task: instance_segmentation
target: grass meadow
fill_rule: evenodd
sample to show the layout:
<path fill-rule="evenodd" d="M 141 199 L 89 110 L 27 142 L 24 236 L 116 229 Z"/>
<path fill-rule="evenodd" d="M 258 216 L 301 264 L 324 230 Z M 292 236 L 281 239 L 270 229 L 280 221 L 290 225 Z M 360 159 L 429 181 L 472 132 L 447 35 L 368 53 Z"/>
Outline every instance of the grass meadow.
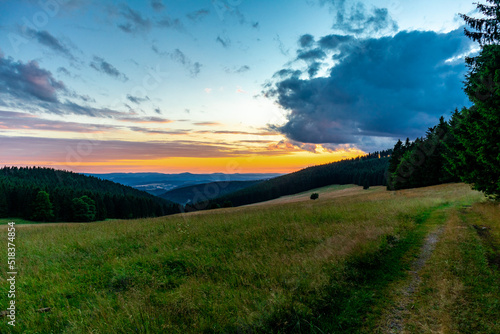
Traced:
<path fill-rule="evenodd" d="M 439 225 L 445 229 L 428 264 L 423 270 L 421 288 L 415 294 L 411 309 L 405 315 L 405 330 L 414 333 L 437 331 L 469 333 L 479 329 L 499 333 L 499 276 L 495 261 L 497 241 L 500 237 L 499 206 L 485 202 L 481 194 L 462 184 L 450 184 L 441 186 L 392 192 L 377 186 L 364 191 L 359 187 L 330 188 L 321 190 L 319 200 L 311 201 L 305 194 L 301 201 L 283 198 L 258 205 L 176 215 L 152 219 L 120 220 L 83 224 L 16 225 L 16 252 L 18 272 L 16 287 L 16 327 L 8 326 L 6 318 L 0 319 L 0 333 L 328 333 L 383 332 L 384 317 L 400 296 L 394 294 L 394 287 L 407 279 L 409 270 L 430 230 Z M 0 283 L 0 308 L 5 311 L 8 307 L 6 274 Z M 480 237 L 473 225 L 487 225 L 488 237 Z M 7 231 L 4 225 L 0 230 L 1 244 L 7 245 Z M 0 252 L 2 263 L 6 263 L 7 254 L 5 245 Z M 51 311 L 42 313 L 36 310 L 49 307 Z"/>

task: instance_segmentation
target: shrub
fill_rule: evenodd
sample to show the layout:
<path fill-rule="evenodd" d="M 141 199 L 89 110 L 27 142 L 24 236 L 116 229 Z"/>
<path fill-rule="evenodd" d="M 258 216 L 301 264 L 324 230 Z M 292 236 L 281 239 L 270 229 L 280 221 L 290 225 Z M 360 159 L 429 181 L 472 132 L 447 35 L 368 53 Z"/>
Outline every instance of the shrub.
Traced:
<path fill-rule="evenodd" d="M 315 200 L 319 198 L 319 194 L 317 193 L 313 193 L 312 195 L 311 193 L 310 199 Z"/>

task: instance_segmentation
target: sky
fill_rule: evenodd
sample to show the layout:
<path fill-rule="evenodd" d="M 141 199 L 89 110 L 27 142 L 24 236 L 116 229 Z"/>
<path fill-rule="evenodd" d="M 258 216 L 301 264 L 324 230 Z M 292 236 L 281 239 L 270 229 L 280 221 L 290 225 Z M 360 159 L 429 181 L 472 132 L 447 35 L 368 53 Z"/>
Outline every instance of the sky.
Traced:
<path fill-rule="evenodd" d="M 88 173 L 120 172 L 211 173 L 283 173 L 393 147 L 397 139 L 420 137 L 443 116 L 447 119 L 455 109 L 470 105 L 462 89 L 466 69 L 463 58 L 479 49 L 463 36 L 463 22 L 457 14 L 472 14 L 476 6 L 469 0 L 372 0 L 368 1 L 332 0 L 192 0 L 106 1 L 84 0 L 0 0 L 0 164 L 11 166 L 43 166 Z"/>

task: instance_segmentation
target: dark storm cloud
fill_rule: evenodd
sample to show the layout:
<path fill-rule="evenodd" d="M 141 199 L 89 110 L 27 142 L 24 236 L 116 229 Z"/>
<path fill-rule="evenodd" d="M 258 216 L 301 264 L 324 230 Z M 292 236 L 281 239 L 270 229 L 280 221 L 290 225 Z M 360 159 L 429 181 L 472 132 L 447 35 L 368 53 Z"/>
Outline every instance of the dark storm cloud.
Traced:
<path fill-rule="evenodd" d="M 308 34 L 303 34 L 299 39 L 299 44 L 301 48 L 311 47 L 314 43 L 314 38 L 312 35 Z"/>
<path fill-rule="evenodd" d="M 97 71 L 108 75 L 115 78 L 119 79 L 123 81 L 127 81 L 128 77 L 102 58 L 95 56 L 94 55 L 93 60 L 90 64 L 91 67 Z"/>
<path fill-rule="evenodd" d="M 25 30 L 25 34 L 29 37 L 36 40 L 41 44 L 62 55 L 72 60 L 76 60 L 76 59 L 71 52 L 70 49 L 59 40 L 47 31 L 38 31 L 28 28 Z"/>
<path fill-rule="evenodd" d="M 0 92 L 5 93 L 16 98 L 32 100 L 39 100 L 47 102 L 58 102 L 58 93 L 66 91 L 64 83 L 55 79 L 50 71 L 40 68 L 36 61 L 32 61 L 25 64 L 19 61 L 15 61 L 11 58 L 5 58 L 0 53 Z"/>
<path fill-rule="evenodd" d="M 332 68 L 327 76 L 310 79 L 301 79 L 297 73 L 289 69 L 281 70 L 274 75 L 275 84 L 267 87 L 264 93 L 269 97 L 273 97 L 282 107 L 290 112 L 286 123 L 281 126 L 272 125 L 271 129 L 279 131 L 292 140 L 308 143 L 319 143 L 373 145 L 369 138 L 414 137 L 423 135 L 427 128 L 435 124 L 440 116 L 469 103 L 461 88 L 466 66 L 458 62 L 445 62 L 450 58 L 462 54 L 470 49 L 470 43 L 463 35 L 461 29 L 445 34 L 418 31 L 401 32 L 394 36 L 375 39 L 358 40 L 355 48 L 346 46 L 352 39 L 334 38 L 330 36 L 320 39 L 319 45 L 323 46 L 325 52 L 340 52 L 337 65 Z"/>

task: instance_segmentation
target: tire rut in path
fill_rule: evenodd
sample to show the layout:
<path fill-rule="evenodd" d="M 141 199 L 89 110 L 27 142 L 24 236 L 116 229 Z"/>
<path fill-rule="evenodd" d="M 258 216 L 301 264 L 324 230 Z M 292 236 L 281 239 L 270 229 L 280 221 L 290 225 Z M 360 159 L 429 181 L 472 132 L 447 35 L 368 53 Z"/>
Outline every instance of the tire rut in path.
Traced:
<path fill-rule="evenodd" d="M 431 256 L 440 237 L 444 230 L 444 225 L 441 225 L 432 232 L 428 234 L 421 249 L 418 258 L 413 263 L 410 270 L 410 275 L 409 282 L 404 285 L 402 289 L 398 291 L 397 295 L 400 296 L 396 305 L 389 313 L 385 322 L 385 325 L 381 332 L 384 333 L 403 333 L 405 316 L 409 311 L 409 305 L 413 303 L 413 296 L 421 281 L 420 272 Z"/>

